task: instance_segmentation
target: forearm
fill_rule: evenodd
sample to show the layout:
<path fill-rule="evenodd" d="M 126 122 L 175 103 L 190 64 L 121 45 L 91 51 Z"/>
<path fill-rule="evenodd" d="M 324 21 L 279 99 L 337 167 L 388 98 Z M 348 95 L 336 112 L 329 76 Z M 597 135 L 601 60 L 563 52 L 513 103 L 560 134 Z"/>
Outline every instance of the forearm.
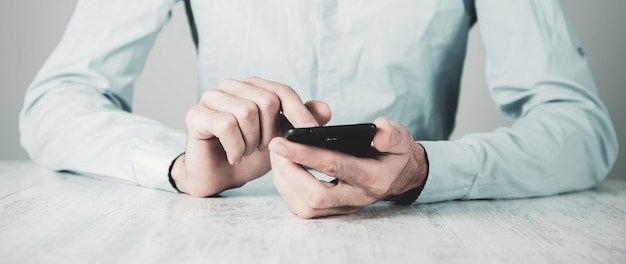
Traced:
<path fill-rule="evenodd" d="M 552 106 L 539 107 L 510 129 L 502 129 L 491 134 L 479 135 L 460 140 L 471 145 L 476 150 L 479 163 L 476 180 L 465 198 L 469 199 L 486 198 L 516 198 L 549 195 L 571 191 L 587 189 L 595 185 L 609 173 L 617 155 L 617 142 L 611 123 L 606 114 L 569 103 L 559 103 Z"/>
<path fill-rule="evenodd" d="M 486 50 L 487 80 L 493 98 L 501 111 L 513 121 L 511 128 L 500 128 L 490 133 L 470 135 L 453 142 L 422 142 L 429 154 L 430 168 L 429 179 L 419 201 L 428 202 L 456 199 L 517 198 L 547 195 L 589 188 L 604 178 L 609 172 L 617 156 L 618 144 L 613 126 L 606 110 L 599 97 L 582 49 L 573 31 L 564 15 L 559 0 L 513 0 L 509 1 L 477 0 L 475 4 L 480 28 Z"/>
<path fill-rule="evenodd" d="M 61 83 L 49 89 L 35 100 L 27 100 L 20 118 L 20 127 L 22 144 L 33 160 L 45 167 L 56 170 L 67 170 L 81 174 L 110 177 L 150 187 L 172 190 L 167 183 L 167 167 L 173 158 L 184 150 L 185 138 L 184 133 L 164 127 L 154 121 L 124 111 L 106 96 L 89 87 L 74 83 Z"/>
<path fill-rule="evenodd" d="M 69 170 L 80 174 L 110 177 L 146 186 L 164 189 L 172 189 L 167 182 L 167 168 L 174 157 L 184 150 L 185 138 L 182 132 L 166 128 L 154 121 L 131 114 L 133 86 L 141 71 L 150 50 L 160 29 L 167 23 L 174 0 L 156 0 L 152 1 L 79 1 L 61 41 L 44 65 L 27 91 L 20 119 L 20 128 L 22 144 L 33 160 L 46 167 L 57 170 Z"/>
<path fill-rule="evenodd" d="M 610 119 L 602 107 L 578 96 L 579 100 L 545 101 L 536 105 L 510 128 L 501 128 L 493 132 L 466 136 L 454 142 L 423 142 L 431 160 L 431 174 L 420 201 L 427 202 L 456 199 L 509 198 L 517 198 L 548 195 L 590 188 L 606 177 L 616 159 L 618 148 L 616 136 Z"/>

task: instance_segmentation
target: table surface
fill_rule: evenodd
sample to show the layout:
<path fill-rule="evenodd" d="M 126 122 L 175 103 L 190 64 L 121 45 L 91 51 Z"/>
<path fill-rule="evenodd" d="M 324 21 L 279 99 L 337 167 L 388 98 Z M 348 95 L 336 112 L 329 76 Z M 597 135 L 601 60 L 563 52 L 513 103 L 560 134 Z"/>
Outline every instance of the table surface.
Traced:
<path fill-rule="evenodd" d="M 231 190 L 216 198 L 197 198 L 98 179 L 48 171 L 28 162 L 5 162 L 0 162 L 0 256 L 2 263 L 193 263 L 197 262 L 236 263 L 432 263 L 478 263 L 482 262 L 495 263 L 626 263 L 626 182 L 611 180 L 603 182 L 593 190 L 543 198 L 512 200 L 457 201 L 424 205 L 400 206 L 381 202 L 368 207 L 357 214 L 310 220 L 300 219 L 289 212 L 267 176 L 236 190 Z"/>

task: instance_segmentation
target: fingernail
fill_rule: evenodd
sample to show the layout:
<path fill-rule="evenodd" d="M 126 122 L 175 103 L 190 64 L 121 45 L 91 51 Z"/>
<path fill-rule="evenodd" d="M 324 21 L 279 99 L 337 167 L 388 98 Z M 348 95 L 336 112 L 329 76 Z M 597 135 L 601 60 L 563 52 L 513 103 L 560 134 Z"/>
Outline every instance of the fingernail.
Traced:
<path fill-rule="evenodd" d="M 310 122 L 308 122 L 304 124 L 304 127 L 314 127 L 318 126 L 318 124 Z"/>
<path fill-rule="evenodd" d="M 277 154 L 281 156 L 286 156 L 288 151 L 285 145 L 280 143 L 272 143 L 274 144 L 270 144 L 269 147 L 270 151 Z"/>

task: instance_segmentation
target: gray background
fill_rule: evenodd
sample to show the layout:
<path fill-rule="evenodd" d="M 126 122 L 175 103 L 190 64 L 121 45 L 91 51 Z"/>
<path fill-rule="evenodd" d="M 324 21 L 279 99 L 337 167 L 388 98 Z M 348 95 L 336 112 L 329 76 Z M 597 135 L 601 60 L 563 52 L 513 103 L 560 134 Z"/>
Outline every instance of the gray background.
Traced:
<path fill-rule="evenodd" d="M 27 160 L 28 156 L 19 145 L 18 116 L 25 91 L 39 68 L 58 42 L 77 0 L 57 0 L 53 1 L 27 0 L 12 1 L 1 0 L 0 8 L 0 160 Z M 183 6 L 179 2 L 174 11 L 172 20 L 160 35 L 147 63 L 143 74 L 136 86 L 134 108 L 136 113 L 156 119 L 169 126 L 183 129 L 186 110 L 195 102 L 196 72 L 195 51 L 190 37 Z M 622 15 L 626 8 L 626 1 L 620 0 L 564 0 L 563 3 L 584 46 L 596 80 L 601 97 L 608 108 L 622 145 L 626 144 L 626 121 L 622 114 L 624 110 L 623 102 L 626 97 L 626 51 L 626 18 Z M 457 124 L 453 139 L 467 133 L 490 131 L 499 126 L 509 125 L 491 101 L 484 79 L 484 52 L 479 33 L 475 27 L 471 34 L 462 88 Z M 626 179 L 626 155 L 621 153 L 609 177 Z"/>

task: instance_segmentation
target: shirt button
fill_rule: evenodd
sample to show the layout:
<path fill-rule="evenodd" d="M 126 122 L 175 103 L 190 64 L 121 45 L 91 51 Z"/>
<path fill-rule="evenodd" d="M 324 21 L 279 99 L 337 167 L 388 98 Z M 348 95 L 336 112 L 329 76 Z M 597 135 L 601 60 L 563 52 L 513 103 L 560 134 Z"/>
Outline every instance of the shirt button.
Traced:
<path fill-rule="evenodd" d="M 585 56 L 585 52 L 583 48 L 582 47 L 578 47 L 577 49 L 578 53 L 581 57 L 584 57 Z"/>

